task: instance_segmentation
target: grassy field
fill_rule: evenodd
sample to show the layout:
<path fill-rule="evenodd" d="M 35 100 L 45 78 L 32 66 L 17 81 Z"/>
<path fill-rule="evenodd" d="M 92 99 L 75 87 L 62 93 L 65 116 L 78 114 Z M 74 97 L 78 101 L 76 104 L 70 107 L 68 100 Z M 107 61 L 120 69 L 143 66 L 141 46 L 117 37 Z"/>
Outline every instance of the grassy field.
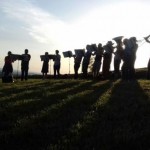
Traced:
<path fill-rule="evenodd" d="M 62 79 L 58 80 L 50 79 L 45 80 L 35 79 L 30 79 L 26 82 L 19 81 L 9 84 L 0 83 L 0 150 L 125 150 L 129 149 L 136 150 L 150 150 L 150 80 L 141 79 L 133 81 L 127 82 L 119 80 L 114 81 L 110 80 L 101 81 L 97 80 L 86 80 Z"/>

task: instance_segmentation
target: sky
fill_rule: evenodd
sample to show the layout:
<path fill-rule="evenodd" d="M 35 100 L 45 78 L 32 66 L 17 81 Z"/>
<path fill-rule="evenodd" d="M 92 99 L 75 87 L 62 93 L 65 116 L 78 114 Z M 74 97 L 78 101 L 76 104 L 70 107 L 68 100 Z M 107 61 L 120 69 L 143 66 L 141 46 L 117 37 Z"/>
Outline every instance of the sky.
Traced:
<path fill-rule="evenodd" d="M 70 50 L 74 53 L 74 49 L 81 49 L 85 48 L 87 44 L 94 44 L 102 43 L 103 45 L 115 37 L 120 36 L 124 36 L 124 38 L 128 38 L 135 35 L 139 41 L 138 43 L 139 47 L 137 53 L 137 59 L 134 67 L 138 68 L 147 67 L 148 60 L 150 55 L 150 44 L 145 42 L 143 37 L 150 35 L 150 0 L 0 0 L 0 19 L 1 17 L 0 26 L 0 68 L 2 68 L 4 64 L 4 58 L 7 54 L 8 50 L 15 54 L 23 54 L 26 47 L 29 51 L 29 54 L 31 54 L 31 59 L 29 67 L 29 72 L 41 73 L 42 63 L 40 59 L 40 55 L 42 55 L 46 52 L 49 52 L 49 54 L 55 54 L 55 50 L 59 49 L 61 56 L 61 74 L 69 74 L 69 62 L 70 64 L 70 73 L 74 73 L 73 68 L 74 63 L 72 58 L 64 58 L 62 52 Z M 20 61 L 16 61 L 12 64 L 14 69 L 20 69 Z M 51 59 L 50 64 L 49 73 L 53 75 L 53 62 Z M 113 62 L 110 69 L 113 70 Z"/>

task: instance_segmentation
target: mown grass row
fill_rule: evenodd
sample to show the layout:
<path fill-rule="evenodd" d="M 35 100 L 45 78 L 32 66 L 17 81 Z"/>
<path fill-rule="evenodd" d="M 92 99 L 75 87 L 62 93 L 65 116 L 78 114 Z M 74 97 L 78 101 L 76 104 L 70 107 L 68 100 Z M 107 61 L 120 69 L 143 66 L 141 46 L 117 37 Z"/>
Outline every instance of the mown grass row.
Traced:
<path fill-rule="evenodd" d="M 149 141 L 150 137 L 150 81 L 146 80 L 140 80 L 127 82 L 119 80 L 115 81 L 111 81 L 107 80 L 103 81 L 63 79 L 59 80 L 47 80 L 31 79 L 26 82 L 19 81 L 12 84 L 4 84 L 0 83 L 1 88 L 0 93 L 0 145 L 1 149 L 30 150 L 67 150 L 65 149 L 74 150 L 81 150 L 118 149 L 149 149 L 150 145 Z"/>

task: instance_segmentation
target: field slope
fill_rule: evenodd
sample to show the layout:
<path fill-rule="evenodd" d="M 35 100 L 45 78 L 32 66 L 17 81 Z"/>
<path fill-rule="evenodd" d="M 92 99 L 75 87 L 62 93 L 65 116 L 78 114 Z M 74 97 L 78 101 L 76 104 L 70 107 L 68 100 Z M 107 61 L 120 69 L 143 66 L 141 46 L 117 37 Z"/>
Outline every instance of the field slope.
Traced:
<path fill-rule="evenodd" d="M 89 80 L 85 80 L 63 79 L 59 80 L 49 79 L 45 80 L 35 79 L 30 79 L 29 81 L 25 82 L 18 81 L 11 84 L 4 84 L 0 83 L 0 149 L 3 150 L 79 150 L 119 150 L 126 149 L 146 150 L 150 149 L 150 81 L 148 80 L 141 79 L 133 81 L 127 82 L 119 80 L 114 81 L 108 80 L 103 81 Z"/>

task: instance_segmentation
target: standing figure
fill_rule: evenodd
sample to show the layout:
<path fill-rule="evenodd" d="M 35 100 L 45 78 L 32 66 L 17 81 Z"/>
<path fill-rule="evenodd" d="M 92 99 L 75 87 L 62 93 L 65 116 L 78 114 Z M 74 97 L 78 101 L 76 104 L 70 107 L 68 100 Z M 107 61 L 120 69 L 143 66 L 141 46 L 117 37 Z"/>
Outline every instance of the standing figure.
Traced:
<path fill-rule="evenodd" d="M 124 39 L 123 43 L 124 43 L 125 46 L 124 51 L 123 59 L 122 72 L 122 78 L 128 80 L 134 79 L 135 77 L 135 70 L 134 66 L 136 58 L 136 53 L 138 46 L 137 42 L 136 44 L 136 38 L 134 37 L 129 38 L 131 39 Z"/>
<path fill-rule="evenodd" d="M 97 50 L 95 51 L 94 55 L 96 55 L 95 58 L 93 65 L 93 69 L 92 70 L 94 79 L 96 77 L 98 77 L 101 66 L 101 62 L 104 50 L 104 48 L 103 48 L 101 43 L 99 43 L 98 46 Z"/>
<path fill-rule="evenodd" d="M 49 59 L 48 52 L 45 52 L 44 58 L 43 61 L 42 70 L 41 70 L 43 77 L 43 79 L 47 78 L 47 74 L 49 70 L 48 71 L 49 67 Z"/>
<path fill-rule="evenodd" d="M 114 76 L 115 78 L 119 78 L 121 76 L 120 73 L 120 64 L 123 57 L 123 45 L 122 40 L 123 36 L 119 36 L 121 37 L 117 37 L 112 40 L 115 40 L 117 44 L 116 49 L 116 51 L 114 53 L 115 57 L 114 55 Z"/>
<path fill-rule="evenodd" d="M 136 57 L 136 53 L 138 48 L 138 44 L 135 42 L 137 42 L 136 37 L 132 37 L 130 38 L 131 48 L 131 71 L 130 69 L 131 73 L 130 72 L 131 77 L 129 78 L 134 79 L 135 77 L 135 68 L 134 64 L 135 66 Z"/>
<path fill-rule="evenodd" d="M 124 38 L 123 43 L 125 47 L 124 48 L 123 55 L 123 59 L 122 70 L 121 68 L 122 72 L 122 79 L 125 80 L 129 80 L 130 79 L 131 61 L 132 52 L 130 46 L 130 40 L 129 39 L 125 39 Z"/>
<path fill-rule="evenodd" d="M 74 78 L 77 79 L 78 77 L 78 70 L 79 70 L 82 59 L 83 55 L 80 53 L 76 53 L 78 54 L 74 55 L 74 73 L 75 71 Z"/>
<path fill-rule="evenodd" d="M 54 78 L 56 78 L 56 72 L 59 78 L 60 75 L 60 67 L 61 63 L 60 65 L 61 57 L 59 54 L 59 51 L 57 49 L 55 52 L 56 54 L 54 60 L 53 58 L 54 64 Z"/>
<path fill-rule="evenodd" d="M 113 45 L 114 44 L 110 41 L 109 40 L 105 46 L 103 46 L 105 51 L 104 53 L 103 66 L 102 71 L 102 75 L 104 79 L 108 78 L 110 75 L 110 66 L 112 59 L 112 54 L 114 49 Z"/>
<path fill-rule="evenodd" d="M 25 49 L 25 53 L 23 54 L 22 55 L 21 68 L 21 81 L 25 80 L 23 79 L 27 80 L 28 78 L 29 62 L 31 58 L 31 56 L 32 55 L 28 54 L 28 49 Z"/>
<path fill-rule="evenodd" d="M 86 47 L 87 51 L 84 56 L 82 64 L 82 68 L 83 76 L 85 79 L 87 76 L 88 70 L 88 66 L 90 62 L 90 60 L 92 53 L 92 49 L 91 45 L 87 45 Z"/>
<path fill-rule="evenodd" d="M 2 70 L 2 82 L 5 83 L 13 82 L 13 75 L 12 77 L 13 69 L 12 63 L 13 61 L 11 55 L 12 53 L 9 51 L 7 56 L 5 57 L 4 62 L 5 62 Z"/>

